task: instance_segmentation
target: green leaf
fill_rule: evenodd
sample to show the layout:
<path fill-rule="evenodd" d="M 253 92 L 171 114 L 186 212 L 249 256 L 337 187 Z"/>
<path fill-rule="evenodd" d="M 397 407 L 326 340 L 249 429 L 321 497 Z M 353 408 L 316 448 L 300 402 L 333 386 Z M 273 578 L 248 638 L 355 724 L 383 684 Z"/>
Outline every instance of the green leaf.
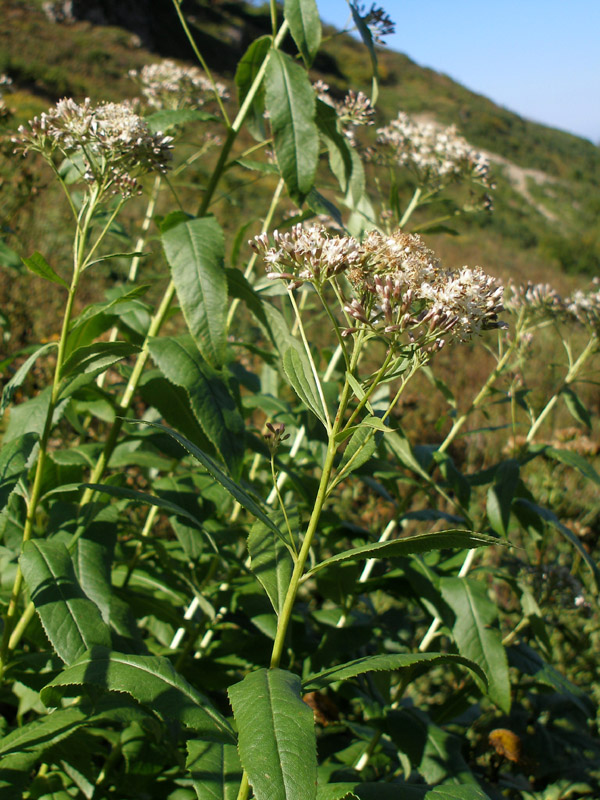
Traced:
<path fill-rule="evenodd" d="M 487 676 L 488 682 L 487 688 L 481 678 L 475 678 L 483 692 L 506 713 L 510 711 L 511 701 L 510 684 L 506 652 L 501 640 L 500 631 L 494 626 L 497 622 L 498 610 L 487 594 L 487 588 L 484 583 L 466 578 L 448 577 L 441 579 L 440 586 L 443 598 L 455 614 L 455 620 L 452 630 L 456 644 L 461 655 L 477 663 Z"/>
<path fill-rule="evenodd" d="M 317 97 L 315 120 L 320 133 L 328 147 L 330 167 L 344 193 L 348 191 L 352 174 L 353 166 L 348 140 L 339 129 L 338 116 L 335 108 Z"/>
<path fill-rule="evenodd" d="M 323 215 L 328 216 L 335 221 L 340 228 L 344 227 L 343 219 L 340 210 L 328 199 L 313 187 L 308 194 L 306 198 L 306 203 L 309 209 L 318 215 Z"/>
<path fill-rule="evenodd" d="M 141 382 L 140 393 L 144 402 L 157 409 L 165 421 L 171 426 L 176 428 L 185 436 L 201 448 L 212 452 L 212 446 L 192 410 L 188 393 L 183 389 L 174 385 L 164 377 L 156 370 L 149 373 Z"/>
<path fill-rule="evenodd" d="M 195 109 L 163 109 L 153 113 L 146 117 L 145 120 L 151 132 L 156 133 L 161 132 L 165 132 L 174 127 L 192 121 L 196 122 L 219 121 L 219 117 L 211 113 Z"/>
<path fill-rule="evenodd" d="M 386 715 L 382 726 L 383 730 L 403 752 L 407 754 L 412 764 L 429 784 L 447 783 L 454 781 L 464 784 L 476 784 L 476 780 L 461 753 L 461 740 L 433 723 L 426 714 L 413 707 L 399 710 L 390 710 Z"/>
<path fill-rule="evenodd" d="M 281 536 L 276 534 L 260 520 L 252 526 L 248 538 L 248 549 L 251 561 L 250 568 L 267 593 L 275 611 L 279 615 L 282 609 L 293 571 L 294 563 L 289 550 Z M 282 512 L 278 511 L 270 514 L 277 529 L 283 529 L 285 522 Z M 288 517 L 292 526 L 297 527 L 298 520 L 297 515 L 292 516 L 288 511 Z"/>
<path fill-rule="evenodd" d="M 260 669 L 248 674 L 242 682 L 229 687 L 228 692 L 238 729 L 239 740 L 238 747 L 241 762 L 248 775 L 256 800 L 309 800 L 316 798 L 317 776 L 316 742 L 312 709 L 301 700 L 301 683 L 297 676 L 280 669 Z"/>
<path fill-rule="evenodd" d="M 588 429 L 592 429 L 592 422 L 589 412 L 578 396 L 570 386 L 563 388 L 561 393 L 564 399 L 566 407 L 575 420 L 587 427 Z"/>
<path fill-rule="evenodd" d="M 9 442 L 29 433 L 35 433 L 41 436 L 45 426 L 51 395 L 51 387 L 48 386 L 33 398 L 12 408 L 3 441 L 3 447 Z M 65 399 L 56 406 L 53 416 L 52 425 L 56 425 L 65 413 L 69 399 Z"/>
<path fill-rule="evenodd" d="M 209 700 L 177 673 L 169 660 L 161 657 L 123 654 L 96 646 L 92 651 L 82 656 L 77 662 L 66 669 L 41 690 L 41 699 L 47 706 L 57 706 L 63 697 L 81 696 L 84 687 L 129 694 L 141 704 L 148 706 L 164 720 L 178 722 L 196 731 L 205 740 L 234 744 L 235 739 L 228 723 L 212 706 Z"/>
<path fill-rule="evenodd" d="M 188 328 L 205 360 L 214 367 L 219 368 L 225 363 L 227 343 L 226 319 L 227 305 L 227 281 L 224 268 L 224 237 L 222 229 L 213 217 L 186 219 L 172 226 L 168 216 L 161 226 L 162 242 L 181 306 Z"/>
<path fill-rule="evenodd" d="M 186 744 L 187 752 L 186 767 L 197 795 L 198 800 L 236 800 L 242 777 L 242 770 L 236 747 L 232 745 L 189 739 Z"/>
<path fill-rule="evenodd" d="M 262 162 L 247 158 L 240 158 L 235 161 L 235 163 L 249 170 L 258 171 L 264 174 L 272 174 L 279 175 L 279 170 L 275 164 L 268 162 Z"/>
<path fill-rule="evenodd" d="M 576 705 L 586 718 L 593 718 L 595 714 L 595 705 L 591 698 L 579 687 L 559 672 L 556 668 L 544 661 L 540 655 L 523 642 L 519 643 L 508 648 L 508 655 L 510 664 L 524 674 L 530 676 L 538 683 L 546 686 L 553 690 L 556 694 L 568 697 L 570 701 Z"/>
<path fill-rule="evenodd" d="M 377 671 L 393 671 L 405 669 L 411 669 L 416 666 L 446 664 L 459 664 L 468 668 L 481 680 L 485 683 L 485 675 L 481 668 L 473 661 L 461 655 L 436 653 L 421 653 L 411 654 L 404 653 L 400 654 L 385 654 L 373 656 L 367 656 L 339 665 L 330 668 L 307 678 L 303 682 L 303 687 L 305 691 L 319 690 L 326 687 L 332 683 L 349 679 L 368 672 Z"/>
<path fill-rule="evenodd" d="M 5 444 L 0 449 L 0 510 L 5 507 L 21 476 L 25 472 L 27 462 L 38 439 L 37 433 L 28 433 Z"/>
<path fill-rule="evenodd" d="M 272 38 L 267 35 L 254 40 L 238 63 L 235 77 L 235 81 L 238 91 L 239 104 L 242 105 L 265 59 L 271 50 Z M 264 117 L 265 104 L 264 99 L 264 89 L 262 85 L 253 100 L 249 113 L 246 118 L 246 124 L 252 136 L 260 141 L 267 139 Z"/>
<path fill-rule="evenodd" d="M 351 2 L 349 2 L 351 13 L 358 32 L 367 48 L 371 60 L 373 76 L 372 77 L 372 93 L 371 100 L 372 106 L 376 104 L 378 96 L 378 67 L 377 56 L 371 32 L 360 13 L 358 6 Z"/>
<path fill-rule="evenodd" d="M 411 554 L 451 548 L 470 549 L 483 546 L 496 545 L 500 543 L 498 539 L 486 535 L 464 530 L 453 529 L 445 531 L 423 533 L 386 542 L 376 542 L 341 552 L 318 563 L 308 571 L 306 575 L 312 575 L 330 564 L 338 562 L 363 560 L 369 558 L 394 558 L 405 557 Z"/>
<path fill-rule="evenodd" d="M 512 502 L 519 482 L 519 463 L 513 459 L 500 463 L 495 471 L 494 484 L 488 489 L 486 509 L 488 519 L 493 530 L 500 535 L 506 537 L 508 533 Z"/>
<path fill-rule="evenodd" d="M 6 268 L 12 269 L 19 273 L 23 272 L 22 260 L 18 253 L 11 248 L 7 246 L 5 242 L 0 239 L 0 266 Z"/>
<path fill-rule="evenodd" d="M 401 429 L 397 429 L 394 433 L 388 434 L 383 440 L 384 445 L 388 448 L 400 463 L 405 467 L 416 473 L 428 483 L 431 483 L 431 479 L 428 473 L 421 465 L 415 456 L 409 441 L 404 433 Z"/>
<path fill-rule="evenodd" d="M 335 478 L 335 483 L 338 483 L 369 460 L 376 450 L 376 442 L 373 430 L 368 427 L 359 426 L 352 435 L 343 453 Z"/>
<path fill-rule="evenodd" d="M 553 459 L 576 469 L 585 477 L 600 486 L 600 476 L 593 467 L 584 457 L 577 453 L 569 450 L 558 449 L 551 447 L 545 447 L 542 454 Z"/>
<path fill-rule="evenodd" d="M 30 370 L 39 357 L 45 353 L 57 347 L 57 343 L 51 341 L 37 349 L 18 369 L 10 380 L 4 386 L 0 403 L 0 416 L 2 416 L 7 407 L 11 402 L 15 392 L 23 383 Z"/>
<path fill-rule="evenodd" d="M 318 8 L 315 0 L 284 0 L 284 15 L 289 25 L 292 37 L 307 67 L 311 66 L 320 46 L 321 38 L 321 26 Z"/>
<path fill-rule="evenodd" d="M 144 422 L 142 424 L 147 424 L 165 432 L 179 443 L 195 458 L 199 461 L 218 483 L 225 488 L 228 493 L 248 511 L 263 522 L 280 537 L 285 538 L 256 502 L 236 483 L 229 478 L 208 455 L 203 452 L 191 442 L 176 432 L 158 423 Z"/>
<path fill-rule="evenodd" d="M 73 556 L 74 566 L 80 586 L 88 598 L 98 607 L 105 622 L 119 638 L 116 642 L 121 649 L 143 649 L 141 638 L 133 617 L 129 604 L 118 595 L 111 583 L 111 567 L 117 534 L 117 526 L 118 512 L 112 506 L 102 510 L 94 520 L 87 527 L 84 533 L 78 540 Z"/>
<path fill-rule="evenodd" d="M 45 631 L 56 652 L 65 663 L 70 664 L 77 660 L 83 653 L 95 645 L 110 646 L 110 630 L 103 621 L 96 605 L 85 596 L 76 578 L 71 558 L 64 544 L 51 540 L 33 540 L 25 543 L 21 559 L 21 568 L 32 599 Z"/>
<path fill-rule="evenodd" d="M 551 525 L 567 539 L 575 548 L 590 569 L 597 587 L 600 586 L 600 570 L 597 565 L 595 560 L 589 554 L 579 539 L 569 528 L 562 524 L 556 514 L 550 510 L 542 507 L 525 498 L 517 498 L 514 502 L 514 506 L 515 510 L 522 508 L 528 513 L 532 514 L 540 520 Z"/>
<path fill-rule="evenodd" d="M 307 74 L 290 56 L 278 50 L 273 50 L 267 64 L 265 77 L 266 97 L 266 107 L 269 113 L 277 161 L 290 195 L 299 206 L 313 185 L 317 166 L 319 150 L 319 136 L 315 121 L 315 94 Z"/>
<path fill-rule="evenodd" d="M 168 380 L 187 391 L 193 411 L 204 432 L 228 466 L 233 476 L 240 476 L 244 454 L 244 421 L 230 392 L 224 377 L 203 360 L 191 337 L 184 336 L 176 338 L 154 338 L 149 341 L 149 349 L 153 360 Z"/>
<path fill-rule="evenodd" d="M 35 274 L 49 281 L 60 285 L 67 289 L 69 288 L 68 285 L 63 278 L 58 275 L 48 263 L 42 254 L 36 251 L 32 256 L 23 259 L 23 262 L 28 269 Z"/>
<path fill-rule="evenodd" d="M 123 487 L 106 484 L 83 484 L 83 486 L 114 497 L 131 499 L 132 501 L 154 506 L 171 513 L 186 519 L 197 529 L 202 530 L 202 527 L 196 518 L 188 511 L 184 508 L 173 502 L 155 495 Z"/>
<path fill-rule="evenodd" d="M 288 346 L 283 355 L 282 366 L 288 381 L 300 399 L 317 417 L 326 426 L 326 422 L 317 388 L 308 359 L 296 346 Z"/>
<path fill-rule="evenodd" d="M 116 341 L 114 342 L 96 342 L 92 344 L 79 347 L 71 354 L 64 364 L 61 373 L 61 387 L 59 397 L 63 398 L 73 393 L 83 386 L 93 381 L 97 376 L 114 364 L 129 356 L 139 352 L 140 348 L 130 343 Z"/>

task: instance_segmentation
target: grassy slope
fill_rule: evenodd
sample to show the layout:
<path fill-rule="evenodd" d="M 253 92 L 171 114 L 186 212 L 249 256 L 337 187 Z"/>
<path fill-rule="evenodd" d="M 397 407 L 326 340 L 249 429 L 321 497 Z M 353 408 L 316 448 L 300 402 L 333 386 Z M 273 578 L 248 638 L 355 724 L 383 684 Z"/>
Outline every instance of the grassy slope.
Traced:
<path fill-rule="evenodd" d="M 456 123 L 470 141 L 524 168 L 544 170 L 553 180 L 540 186 L 525 178 L 531 195 L 554 216 L 548 220 L 511 186 L 499 166 L 494 216 L 482 215 L 463 229 L 465 233 L 458 239 L 437 235 L 431 242 L 450 263 L 479 263 L 503 277 L 552 281 L 561 289 L 573 282 L 559 271 L 560 264 L 576 272 L 583 265 L 590 272 L 600 272 L 600 228 L 598 223 L 600 172 L 600 149 L 585 140 L 527 121 L 459 85 L 446 76 L 420 67 L 402 54 L 380 50 L 381 88 L 377 120 L 390 120 L 399 109 L 431 115 L 445 123 Z M 13 77 L 15 92 L 7 98 L 15 113 L 11 127 L 33 116 L 63 95 L 116 100 L 135 95 L 135 85 L 126 76 L 128 71 L 158 58 L 138 45 L 132 32 L 117 28 L 94 26 L 85 21 L 61 26 L 46 20 L 37 0 L 0 0 L 0 71 Z M 36 248 L 62 256 L 60 229 L 63 217 L 45 173 L 36 173 L 34 160 L 16 161 L 5 142 L 6 159 L 0 166 L 3 196 L 0 219 L 6 241 L 22 253 Z M 186 5 L 201 47 L 211 65 L 231 84 L 234 65 L 251 40 L 269 29 L 269 19 L 261 10 L 233 2 L 210 3 L 190 2 Z M 327 28 L 324 49 L 316 61 L 313 78 L 323 77 L 335 91 L 344 92 L 350 86 L 367 90 L 370 84 L 369 62 L 365 50 L 352 39 Z M 269 195 L 265 181 L 221 202 L 233 202 L 240 213 L 227 215 L 247 220 L 251 208 L 257 207 L 256 193 Z M 181 42 L 165 34 L 157 43 L 162 54 L 172 55 L 174 49 L 189 56 Z M 177 31 L 177 22 L 167 3 L 162 10 L 165 31 Z M 223 187 L 225 192 L 236 189 L 240 181 L 233 175 Z M 14 291 L 2 292 L 9 306 L 19 303 Z M 29 170 L 30 184 L 22 179 L 24 167 Z"/>

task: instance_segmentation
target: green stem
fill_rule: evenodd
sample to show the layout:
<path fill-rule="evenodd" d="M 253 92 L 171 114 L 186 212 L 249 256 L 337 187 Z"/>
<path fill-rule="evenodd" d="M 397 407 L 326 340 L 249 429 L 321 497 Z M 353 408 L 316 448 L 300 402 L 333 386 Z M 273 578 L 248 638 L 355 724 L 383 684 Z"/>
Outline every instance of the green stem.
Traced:
<path fill-rule="evenodd" d="M 399 223 L 399 227 L 402 228 L 406 225 L 410 217 L 414 211 L 418 206 L 421 198 L 422 192 L 422 187 L 417 186 L 409 203 Z"/>
<path fill-rule="evenodd" d="M 560 395 L 575 379 L 587 360 L 595 350 L 597 346 L 597 340 L 592 337 L 576 361 L 572 363 L 562 384 L 545 406 L 536 419 L 527 436 L 526 442 L 530 443 L 546 418 L 556 404 Z"/>
<path fill-rule="evenodd" d="M 212 86 L 216 101 L 218 105 L 226 125 L 229 127 L 230 123 L 229 118 L 221 98 L 215 81 L 211 72 L 198 47 L 181 10 L 181 0 L 173 0 L 174 6 L 182 27 L 195 54 L 206 74 Z"/>
<path fill-rule="evenodd" d="M 92 189 L 85 205 L 81 208 L 80 219 L 83 215 L 83 224 L 78 220 L 73 248 L 73 272 L 64 313 L 50 398 L 43 430 L 39 444 L 39 451 L 33 483 L 27 506 L 27 511 L 20 552 L 32 536 L 42 489 L 42 483 L 47 454 L 48 442 L 52 428 L 54 415 L 60 396 L 62 372 L 64 363 L 69 330 L 77 288 L 85 262 L 84 253 L 92 218 L 97 204 L 98 192 Z M 0 647 L 0 676 L 4 670 L 11 648 L 12 632 L 23 582 L 22 570 L 19 562 L 5 618 L 3 635 Z"/>

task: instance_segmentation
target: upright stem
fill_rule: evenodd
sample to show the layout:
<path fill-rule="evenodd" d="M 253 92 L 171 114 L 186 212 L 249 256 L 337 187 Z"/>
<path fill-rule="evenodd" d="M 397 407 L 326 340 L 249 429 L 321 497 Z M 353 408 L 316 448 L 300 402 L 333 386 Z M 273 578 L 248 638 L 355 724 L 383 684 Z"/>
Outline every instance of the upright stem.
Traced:
<path fill-rule="evenodd" d="M 406 225 L 410 217 L 418 205 L 421 197 L 422 191 L 422 187 L 416 187 L 410 202 L 405 211 L 399 223 L 399 227 L 402 228 Z"/>
<path fill-rule="evenodd" d="M 60 396 L 62 372 L 65 359 L 66 348 L 73 307 L 80 277 L 86 261 L 84 254 L 92 218 L 99 198 L 98 190 L 92 189 L 87 204 L 82 210 L 83 222 L 78 221 L 73 248 L 73 271 L 63 318 L 51 391 L 45 422 L 39 444 L 39 451 L 31 493 L 29 497 L 21 547 L 21 553 L 24 546 L 31 538 L 36 518 L 40 498 L 49 437 L 52 429 L 54 415 Z M 11 635 L 16 615 L 23 579 L 20 562 L 17 569 L 4 623 L 4 628 L 0 650 L 0 673 L 4 671 L 10 650 Z"/>

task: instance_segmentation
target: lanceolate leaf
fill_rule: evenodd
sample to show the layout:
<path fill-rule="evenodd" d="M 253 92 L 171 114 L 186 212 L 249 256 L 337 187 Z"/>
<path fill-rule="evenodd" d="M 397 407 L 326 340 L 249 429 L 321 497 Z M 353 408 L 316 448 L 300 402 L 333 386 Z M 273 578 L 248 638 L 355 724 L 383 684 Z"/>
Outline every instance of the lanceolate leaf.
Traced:
<path fill-rule="evenodd" d="M 280 669 L 260 669 L 248 674 L 243 681 L 230 687 L 228 691 L 238 729 L 240 760 L 248 775 L 256 800 L 312 800 L 316 797 L 317 779 L 316 742 L 312 710 L 301 699 L 299 677 Z"/>
<path fill-rule="evenodd" d="M 215 367 L 220 367 L 225 363 L 226 341 L 227 282 L 224 267 L 224 238 L 222 229 L 212 216 L 192 219 L 186 218 L 177 223 L 177 217 L 167 217 L 161 227 L 163 247 L 170 266 L 179 301 L 188 327 L 205 360 Z"/>
<path fill-rule="evenodd" d="M 596 484 L 600 486 L 600 476 L 589 462 L 582 456 L 578 453 L 568 450 L 564 450 L 551 447 L 546 447 L 543 451 L 544 455 L 578 470 L 582 475 Z"/>
<path fill-rule="evenodd" d="M 38 439 L 37 433 L 28 433 L 0 447 L 0 510 L 5 507 L 11 494 L 18 482 L 26 467 L 27 461 Z"/>
<path fill-rule="evenodd" d="M 284 352 L 283 359 L 283 368 L 286 376 L 290 384 L 298 396 L 305 404 L 321 421 L 325 425 L 325 419 L 314 378 L 307 358 L 302 355 L 295 346 L 291 346 Z"/>
<path fill-rule="evenodd" d="M 177 441 L 201 463 L 213 478 L 225 488 L 230 495 L 252 514 L 263 522 L 280 537 L 285 538 L 252 497 L 222 471 L 214 461 L 191 442 L 177 432 L 157 423 L 146 423 L 165 432 Z"/>
<path fill-rule="evenodd" d="M 376 104 L 378 95 L 378 65 L 375 47 L 371 33 L 369 28 L 362 17 L 357 4 L 349 1 L 349 3 L 353 19 L 357 30 L 368 50 L 371 59 L 373 75 L 372 80 L 372 92 L 371 101 L 374 106 Z"/>
<path fill-rule="evenodd" d="M 318 8 L 315 0 L 285 0 L 284 7 L 284 15 L 290 27 L 291 34 L 305 62 L 306 66 L 310 67 L 319 48 L 321 37 L 321 26 Z"/>
<path fill-rule="evenodd" d="M 55 341 L 41 346 L 23 363 L 8 382 L 4 386 L 0 403 L 0 417 L 10 403 L 15 392 L 23 383 L 30 370 L 38 358 L 48 351 L 57 347 Z"/>
<path fill-rule="evenodd" d="M 203 741 L 194 739 L 187 742 L 187 754 L 186 767 L 197 795 L 198 800 L 236 800 L 242 777 L 242 770 L 236 747 L 232 745 Z"/>
<path fill-rule="evenodd" d="M 124 342 L 99 342 L 78 348 L 70 357 L 63 367 L 61 386 L 59 398 L 64 398 L 86 385 L 94 381 L 97 376 L 116 363 L 140 350 L 137 346 Z"/>
<path fill-rule="evenodd" d="M 222 457 L 233 475 L 238 476 L 241 470 L 244 451 L 244 422 L 226 383 L 225 378 L 203 360 L 191 337 L 184 336 L 176 338 L 155 338 L 150 341 L 149 347 L 152 358 L 166 377 L 175 384 L 184 388 L 188 393 L 193 410 L 206 435 Z"/>
<path fill-rule="evenodd" d="M 35 274 L 47 280 L 60 285 L 68 289 L 68 284 L 54 270 L 47 262 L 43 255 L 36 251 L 33 255 L 27 258 L 23 259 L 23 262 L 28 269 Z"/>
<path fill-rule="evenodd" d="M 587 551 L 580 540 L 569 528 L 562 524 L 556 514 L 549 509 L 540 506 L 525 498 L 517 498 L 514 503 L 515 510 L 523 509 L 527 515 L 533 515 L 538 521 L 552 525 L 562 536 L 568 540 L 577 551 L 590 569 L 592 573 L 596 586 L 600 586 L 600 570 L 596 562 Z"/>
<path fill-rule="evenodd" d="M 291 197 L 300 204 L 313 186 L 318 159 L 319 141 L 318 131 L 315 122 L 315 94 L 307 74 L 290 56 L 275 49 L 270 56 L 265 75 L 266 97 L 266 105 L 270 118 L 277 161 Z"/>
<path fill-rule="evenodd" d="M 67 664 L 71 664 L 94 645 L 110 646 L 110 630 L 103 621 L 96 605 L 86 597 L 76 579 L 71 558 L 64 544 L 49 540 L 33 540 L 25 544 L 21 558 L 21 567 L 33 601 L 47 635 L 60 658 Z"/>
<path fill-rule="evenodd" d="M 279 536 L 278 536 L 260 520 L 253 525 L 248 537 L 248 549 L 251 560 L 250 567 L 267 593 L 277 615 L 281 611 L 290 582 L 294 564 L 288 548 Z M 274 522 L 278 528 L 283 529 L 285 523 L 282 512 L 275 512 L 273 516 Z M 297 522 L 297 515 L 293 516 L 288 512 L 291 523 Z"/>
<path fill-rule="evenodd" d="M 469 549 L 498 544 L 499 540 L 486 535 L 463 530 L 453 529 L 451 530 L 425 533 L 385 542 L 376 542 L 351 549 L 335 555 L 315 565 L 307 574 L 312 574 L 335 562 L 363 560 L 369 558 L 392 558 L 405 557 L 411 554 L 451 548 L 461 548 Z"/>
<path fill-rule="evenodd" d="M 74 664 L 62 672 L 41 691 L 41 698 L 46 705 L 57 706 L 63 696 L 80 696 L 84 687 L 127 693 L 140 703 L 148 706 L 163 719 L 177 722 L 193 729 L 205 740 L 234 744 L 235 739 L 227 721 L 211 706 L 210 701 L 178 674 L 168 659 L 160 657 L 123 654 L 98 647 L 84 655 Z"/>
<path fill-rule="evenodd" d="M 472 660 L 460 655 L 433 653 L 418 653 L 416 654 L 387 654 L 372 656 L 367 656 L 328 669 L 306 679 L 303 683 L 303 689 L 307 691 L 319 690 L 335 682 L 349 679 L 371 671 L 392 671 L 406 669 L 411 669 L 416 666 L 422 666 L 442 664 L 456 664 L 467 667 L 485 684 L 486 680 L 483 670 Z"/>
<path fill-rule="evenodd" d="M 510 683 L 506 653 L 501 641 L 500 632 L 496 626 L 498 613 L 495 604 L 490 600 L 484 583 L 466 578 L 450 577 L 441 579 L 440 585 L 443 598 L 455 614 L 455 620 L 452 630 L 460 654 L 478 664 L 487 676 L 488 686 L 479 678 L 475 678 L 484 692 L 503 710 L 508 713 L 511 704 Z"/>
<path fill-rule="evenodd" d="M 215 115 L 201 110 L 188 108 L 186 109 L 163 109 L 152 114 L 146 117 L 146 121 L 149 127 L 152 132 L 165 132 L 171 128 L 191 121 L 196 122 L 219 121 L 219 117 Z"/>
<path fill-rule="evenodd" d="M 254 40 L 238 64 L 235 76 L 235 80 L 238 91 L 239 103 L 242 105 L 267 55 L 271 50 L 272 37 L 264 36 Z M 246 123 L 252 135 L 259 140 L 267 139 L 264 118 L 264 89 L 262 85 L 254 98 L 249 114 L 246 119 Z"/>

